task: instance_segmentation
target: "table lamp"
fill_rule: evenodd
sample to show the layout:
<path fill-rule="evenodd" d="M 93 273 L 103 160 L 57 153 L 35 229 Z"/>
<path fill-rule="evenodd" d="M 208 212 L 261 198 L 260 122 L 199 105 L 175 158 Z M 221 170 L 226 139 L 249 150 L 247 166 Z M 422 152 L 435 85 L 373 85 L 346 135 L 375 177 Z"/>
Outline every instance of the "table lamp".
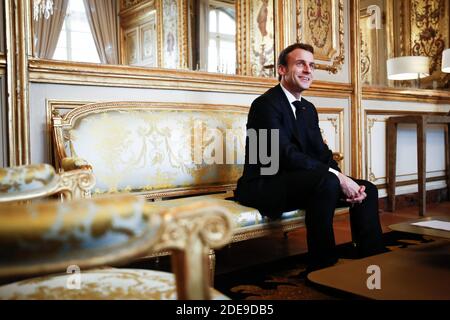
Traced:
<path fill-rule="evenodd" d="M 429 58 L 424 56 L 405 56 L 401 57 L 392 58 L 387 60 L 387 72 L 389 80 L 416 80 L 420 81 L 419 79 L 429 76 Z M 418 86 L 420 86 L 420 82 L 418 82 Z"/>

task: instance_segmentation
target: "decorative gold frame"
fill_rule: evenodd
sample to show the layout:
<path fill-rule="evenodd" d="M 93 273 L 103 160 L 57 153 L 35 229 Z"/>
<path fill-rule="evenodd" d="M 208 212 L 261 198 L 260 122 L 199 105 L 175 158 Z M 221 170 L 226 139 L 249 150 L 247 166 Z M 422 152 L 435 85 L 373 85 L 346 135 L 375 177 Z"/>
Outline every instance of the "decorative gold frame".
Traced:
<path fill-rule="evenodd" d="M 188 21 L 188 13 L 187 0 L 174 0 L 177 4 L 178 14 L 177 18 L 178 54 L 178 68 L 182 69 L 186 69 L 188 65 L 188 37 L 187 35 L 188 29 L 187 25 Z M 157 4 L 156 6 L 160 23 L 158 23 L 159 41 L 159 46 L 161 54 L 159 66 L 163 67 L 164 59 L 164 47 L 163 43 L 164 39 L 163 14 L 163 0 L 156 0 Z"/>
<path fill-rule="evenodd" d="M 339 132 L 339 151 L 334 150 L 333 155 L 334 159 L 336 160 L 340 167 L 342 172 L 345 172 L 345 165 L 343 160 L 344 158 L 344 137 L 345 139 L 344 130 L 344 107 L 322 107 L 318 106 L 317 108 L 318 114 L 332 114 L 337 115 L 338 119 L 337 125 L 333 120 L 332 124 L 335 130 Z"/>
<path fill-rule="evenodd" d="M 153 13 L 148 10 L 154 10 L 156 14 L 156 31 L 157 37 L 156 46 L 157 60 L 156 58 L 157 65 L 160 65 L 162 51 L 161 50 L 161 41 L 160 37 L 162 30 L 161 32 L 160 16 L 157 14 L 158 10 L 158 2 L 153 0 L 154 1 L 145 1 L 143 0 L 131 2 L 126 0 L 122 0 L 119 15 L 120 19 L 126 22 L 119 24 L 119 37 L 118 46 L 120 50 L 119 61 L 122 65 L 126 62 L 127 50 L 123 44 L 123 42 L 126 36 L 125 32 L 122 28 L 133 24 L 127 21 L 131 20 L 135 22 L 146 18 Z M 141 41 L 138 38 L 137 41 Z"/>
<path fill-rule="evenodd" d="M 421 80 L 421 84 L 425 84 L 430 88 L 433 81 L 441 82 L 449 81 L 450 76 L 440 70 L 442 51 L 450 45 L 450 29 L 449 25 L 450 17 L 448 13 L 450 9 L 450 0 L 418 0 L 410 1 L 404 0 L 394 1 L 386 1 L 388 52 L 388 58 L 413 55 L 425 55 L 430 57 L 430 69 L 432 72 L 429 76 Z M 415 5 L 422 8 L 425 12 L 421 12 Z M 400 18 L 394 20 L 394 14 Z M 429 91 L 433 89 L 425 89 Z"/>
<path fill-rule="evenodd" d="M 345 59 L 344 36 L 344 0 L 324 0 L 329 3 L 331 10 L 331 21 L 330 19 L 331 27 L 331 44 L 329 36 L 325 44 L 331 48 L 327 51 L 323 51 L 310 39 L 311 33 L 307 31 L 305 21 L 308 21 L 306 8 L 308 3 L 315 0 L 297 0 L 297 41 L 309 43 L 315 47 L 315 56 L 318 61 L 329 61 L 333 63 L 331 65 L 318 63 L 316 65 L 318 69 L 327 71 L 331 73 L 336 74 L 341 69 Z M 336 22 L 338 22 L 338 31 L 335 30 Z M 335 54 L 338 52 L 337 57 Z"/>
<path fill-rule="evenodd" d="M 252 67 L 250 59 L 250 52 L 251 48 L 250 41 L 255 36 L 251 34 L 251 17 L 253 8 L 251 0 L 236 0 L 237 24 L 237 47 L 238 74 L 242 75 L 253 76 L 252 71 Z M 292 24 L 292 19 L 289 8 L 292 6 L 292 0 L 270 0 L 273 1 L 274 38 L 274 67 L 275 78 L 277 73 L 276 66 L 276 62 L 278 54 L 291 40 L 289 31 Z M 257 79 L 258 77 L 253 77 Z"/>

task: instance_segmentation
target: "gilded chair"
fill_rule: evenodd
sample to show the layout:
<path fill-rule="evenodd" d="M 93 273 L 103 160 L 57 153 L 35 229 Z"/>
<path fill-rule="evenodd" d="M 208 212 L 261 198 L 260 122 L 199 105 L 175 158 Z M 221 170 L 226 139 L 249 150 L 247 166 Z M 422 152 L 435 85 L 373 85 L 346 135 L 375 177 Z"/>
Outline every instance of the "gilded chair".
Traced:
<path fill-rule="evenodd" d="M 82 199 L 65 202 L 54 200 L 28 204 L 0 204 L 0 278 L 3 284 L 0 288 L 0 299 L 177 299 L 228 299 L 223 295 L 209 287 L 208 250 L 223 246 L 230 241 L 233 232 L 231 214 L 215 201 L 204 201 L 169 209 L 156 209 L 148 204 L 143 197 L 128 195 L 110 196 Z M 111 266 L 122 265 L 148 253 L 164 250 L 171 251 L 173 274 L 154 270 L 112 268 Z"/>
<path fill-rule="evenodd" d="M 47 196 L 59 193 L 63 194 L 66 199 L 85 197 L 90 195 L 91 189 L 95 184 L 95 179 L 90 170 L 84 169 L 78 169 L 58 174 L 51 165 L 45 164 L 36 164 L 14 167 L 0 168 L 0 203 L 5 202 L 28 200 Z"/>

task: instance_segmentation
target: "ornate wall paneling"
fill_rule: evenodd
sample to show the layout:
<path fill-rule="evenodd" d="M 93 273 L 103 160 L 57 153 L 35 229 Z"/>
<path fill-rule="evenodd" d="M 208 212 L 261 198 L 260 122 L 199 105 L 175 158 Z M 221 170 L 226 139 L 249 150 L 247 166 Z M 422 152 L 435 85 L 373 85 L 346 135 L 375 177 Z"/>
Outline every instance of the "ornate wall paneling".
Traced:
<path fill-rule="evenodd" d="M 322 134 L 327 143 L 329 147 L 333 152 L 337 152 L 345 154 L 344 149 L 344 108 L 340 107 L 333 108 L 327 107 L 318 107 L 319 119 L 319 125 L 321 129 Z M 343 162 L 341 165 L 341 170 L 345 173 L 345 167 Z"/>
<path fill-rule="evenodd" d="M 261 77 L 251 76 L 252 65 L 246 62 L 249 58 L 251 37 L 249 23 L 243 23 L 250 19 L 250 3 L 259 3 L 260 7 L 252 4 L 254 11 L 251 15 L 256 19 L 263 3 L 246 0 L 236 0 L 237 39 L 239 75 L 232 75 L 185 70 L 186 65 L 192 67 L 189 36 L 193 31 L 190 25 L 190 17 L 187 13 L 191 7 L 187 0 L 176 0 L 178 13 L 178 33 L 180 34 L 178 43 L 180 68 L 176 69 L 144 68 L 137 66 L 94 64 L 33 58 L 29 59 L 30 80 L 34 82 L 59 83 L 144 88 L 174 88 L 186 90 L 209 91 L 260 94 L 277 83 L 275 77 Z M 273 30 L 279 37 L 275 40 L 273 62 L 280 49 L 296 40 L 295 28 L 290 27 L 296 22 L 296 0 L 271 0 L 273 4 L 273 11 L 275 16 Z M 349 96 L 352 90 L 350 84 L 340 83 L 329 83 L 325 81 L 316 81 L 308 93 L 310 95 L 335 97 Z M 140 6 L 154 6 L 157 10 L 163 6 L 163 0 L 150 1 L 146 0 L 123 0 L 121 14 L 129 13 Z M 164 37 L 161 24 L 156 23 L 158 32 L 158 66 L 162 66 L 164 62 L 164 54 L 160 52 L 164 42 Z M 252 30 L 260 32 L 256 21 Z M 161 17 L 157 14 L 156 21 L 161 21 Z M 122 52 L 122 62 L 126 55 Z"/>
<path fill-rule="evenodd" d="M 121 60 L 123 64 L 135 66 L 156 67 L 175 69 L 183 69 L 187 67 L 188 61 L 188 55 L 187 42 L 188 38 L 187 17 L 187 0 L 158 0 L 150 1 L 146 0 L 136 1 L 122 0 L 120 10 L 121 38 Z"/>
<path fill-rule="evenodd" d="M 294 0 L 241 0 L 237 1 L 238 21 L 238 55 L 239 64 L 238 69 L 239 74 L 260 77 L 277 77 L 276 64 L 276 60 L 279 53 L 284 47 L 294 42 L 292 30 L 289 26 L 293 25 L 295 18 L 292 12 L 295 5 Z"/>
<path fill-rule="evenodd" d="M 399 1 L 388 1 L 389 18 L 392 19 L 392 27 L 389 34 L 389 43 L 393 50 L 388 51 L 390 57 L 396 56 L 419 55 L 430 57 L 430 76 L 420 80 L 421 88 L 432 89 L 446 89 L 450 88 L 450 75 L 441 72 L 441 63 L 442 51 L 450 46 L 450 25 L 449 20 L 450 4 L 450 0 L 401 0 Z M 396 12 L 400 19 L 393 19 Z M 404 85 L 411 86 L 409 82 L 405 82 Z"/>
<path fill-rule="evenodd" d="M 121 4 L 119 16 L 120 18 L 120 27 L 119 48 L 121 48 L 120 59 L 120 63 L 128 65 L 153 67 L 157 67 L 161 65 L 161 58 L 162 54 L 161 45 L 162 24 L 158 23 L 160 18 L 157 14 L 157 5 L 154 0 L 150 2 L 146 1 L 134 2 L 123 0 Z"/>
<path fill-rule="evenodd" d="M 384 0 L 370 0 L 369 5 L 365 5 L 365 1 L 361 1 L 360 15 L 361 43 L 361 81 L 362 85 L 386 85 L 386 55 L 385 46 L 386 40 L 385 33 L 386 25 L 383 21 Z"/>
<path fill-rule="evenodd" d="M 159 0 L 159 5 L 160 21 L 162 21 L 162 45 L 163 51 L 161 65 L 164 68 L 173 68 L 186 69 L 188 65 L 188 54 L 187 41 L 188 37 L 187 16 L 187 0 Z"/>
<path fill-rule="evenodd" d="M 405 88 L 379 87 L 375 87 L 363 86 L 362 99 L 379 100 L 384 100 L 406 102 L 415 102 L 420 101 L 425 103 L 440 104 L 450 104 L 450 92 L 441 90 L 421 90 Z"/>
<path fill-rule="evenodd" d="M 345 59 L 344 36 L 344 0 L 297 0 L 297 41 L 312 44 L 315 48 L 315 57 L 320 63 L 316 64 L 318 69 L 325 70 L 335 75 L 341 69 Z"/>
<path fill-rule="evenodd" d="M 415 113 L 417 112 L 395 111 L 376 111 L 372 110 L 365 113 L 366 141 L 365 163 L 366 179 L 374 183 L 381 189 L 386 189 L 387 185 L 386 158 L 386 121 L 388 117 Z M 414 186 L 417 182 L 417 148 L 416 127 L 413 125 L 401 125 L 398 135 L 397 168 L 397 177 L 399 192 L 404 193 L 414 192 Z M 427 182 L 433 183 L 435 187 L 444 187 L 446 178 L 445 173 L 445 154 L 443 146 L 445 139 L 445 127 L 440 125 L 430 125 L 427 129 Z"/>

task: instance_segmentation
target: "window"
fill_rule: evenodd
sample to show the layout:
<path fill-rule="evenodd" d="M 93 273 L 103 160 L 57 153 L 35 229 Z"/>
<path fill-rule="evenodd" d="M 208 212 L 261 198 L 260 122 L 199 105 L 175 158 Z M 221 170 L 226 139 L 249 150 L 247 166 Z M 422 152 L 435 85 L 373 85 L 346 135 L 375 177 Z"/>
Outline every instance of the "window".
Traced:
<path fill-rule="evenodd" d="M 211 6 L 209 13 L 209 35 L 208 58 L 208 71 L 212 72 L 229 73 L 234 74 L 236 70 L 236 56 L 235 41 L 236 27 L 234 15 L 233 16 L 234 10 L 229 10 L 228 8 Z"/>
<path fill-rule="evenodd" d="M 77 0 L 69 0 L 66 16 L 64 21 L 55 52 L 52 59 L 63 60 L 101 63 L 90 28 L 83 1 Z"/>

